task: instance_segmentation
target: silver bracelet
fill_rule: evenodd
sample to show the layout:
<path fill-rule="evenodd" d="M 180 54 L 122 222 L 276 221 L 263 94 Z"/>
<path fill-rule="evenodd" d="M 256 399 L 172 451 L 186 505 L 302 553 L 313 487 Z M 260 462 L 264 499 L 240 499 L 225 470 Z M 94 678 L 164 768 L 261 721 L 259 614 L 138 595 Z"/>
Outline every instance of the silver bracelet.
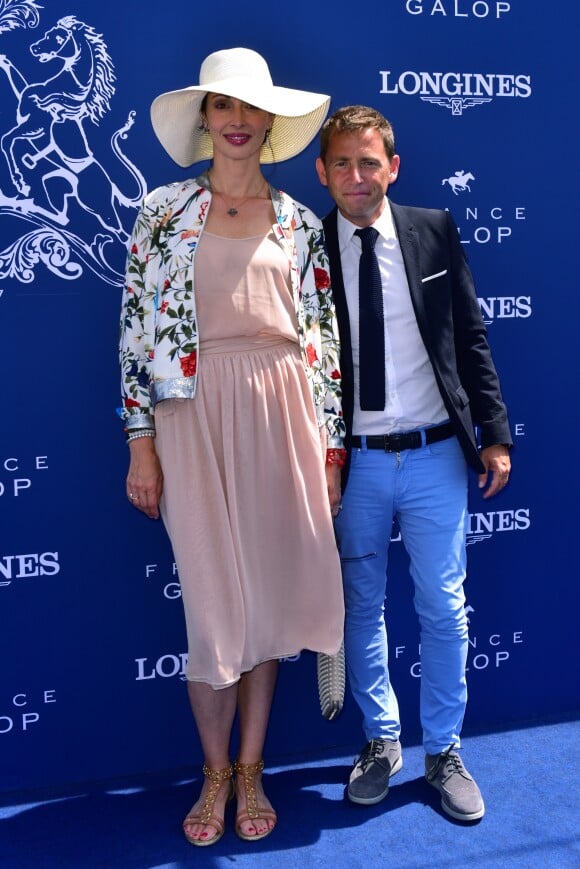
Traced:
<path fill-rule="evenodd" d="M 155 437 L 155 431 L 151 429 L 137 429 L 132 431 L 130 430 L 127 435 L 127 443 L 133 440 L 144 437 Z"/>

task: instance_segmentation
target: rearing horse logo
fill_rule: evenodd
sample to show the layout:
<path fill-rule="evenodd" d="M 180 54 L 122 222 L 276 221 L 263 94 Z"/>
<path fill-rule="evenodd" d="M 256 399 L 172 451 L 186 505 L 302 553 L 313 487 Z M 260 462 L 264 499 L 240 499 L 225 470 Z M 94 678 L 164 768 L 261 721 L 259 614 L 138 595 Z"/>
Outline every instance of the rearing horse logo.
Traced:
<path fill-rule="evenodd" d="M 95 237 L 85 248 L 88 256 L 102 261 L 102 249 L 106 240 L 126 242 L 134 217 L 122 209 L 136 209 L 146 191 L 146 183 L 141 173 L 122 151 L 120 145 L 134 121 L 134 113 L 129 113 L 127 122 L 109 138 L 116 165 L 115 178 L 119 176 L 132 188 L 132 196 L 124 194 L 106 167 L 106 160 L 97 159 L 89 141 L 90 123 L 97 125 L 110 110 L 110 101 L 115 92 L 114 68 L 103 38 L 89 25 L 70 15 L 62 18 L 29 48 L 33 58 L 52 72 L 52 76 L 39 81 L 29 81 L 7 56 L 0 54 L 0 70 L 4 70 L 16 101 L 15 124 L 0 136 L 0 159 L 5 161 L 8 189 L 0 190 L 0 210 L 27 218 L 37 225 L 67 227 L 71 220 L 69 213 L 74 206 L 90 215 L 107 234 Z M 1 20 L 8 9 L 14 17 L 16 8 L 33 7 L 37 23 L 39 10 L 33 0 L 7 0 L 0 12 L 0 32 L 18 25 Z M 21 277 L 12 270 L 2 271 L 1 267 L 12 255 L 12 251 L 0 251 L 0 274 Z M 59 235 L 59 242 L 73 239 L 75 248 L 83 247 L 83 241 L 67 232 Z M 29 248 L 32 236 L 26 236 Z"/>
<path fill-rule="evenodd" d="M 66 200 L 72 195 L 85 210 L 95 215 L 105 228 L 122 235 L 124 231 L 115 207 L 118 200 L 129 206 L 136 204 L 143 194 L 144 185 L 138 172 L 119 150 L 117 142 L 120 130 L 112 140 L 113 148 L 138 181 L 136 197 L 129 200 L 121 194 L 91 150 L 84 127 L 85 119 L 97 123 L 109 109 L 115 80 L 111 61 L 102 38 L 89 26 L 71 16 L 62 19 L 39 40 L 30 46 L 31 53 L 42 64 L 58 64 L 59 68 L 54 76 L 42 82 L 28 83 L 5 55 L 0 55 L 0 68 L 5 71 L 17 100 L 16 125 L 2 136 L 0 143 L 15 189 L 23 198 L 33 194 L 34 203 L 61 224 L 66 224 Z M 62 179 L 69 183 L 71 189 L 63 191 Z M 22 141 L 30 147 L 22 149 Z"/>

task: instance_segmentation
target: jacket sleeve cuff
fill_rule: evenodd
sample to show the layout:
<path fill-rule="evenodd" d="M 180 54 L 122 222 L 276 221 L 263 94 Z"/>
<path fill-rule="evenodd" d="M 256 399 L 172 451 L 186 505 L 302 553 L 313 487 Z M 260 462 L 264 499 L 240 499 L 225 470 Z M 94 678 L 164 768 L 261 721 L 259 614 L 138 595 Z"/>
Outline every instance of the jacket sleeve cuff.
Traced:
<path fill-rule="evenodd" d="M 140 412 L 138 413 L 132 413 L 124 416 L 124 427 L 126 432 L 135 431 L 139 429 L 148 429 L 155 430 L 155 422 L 153 414 Z"/>

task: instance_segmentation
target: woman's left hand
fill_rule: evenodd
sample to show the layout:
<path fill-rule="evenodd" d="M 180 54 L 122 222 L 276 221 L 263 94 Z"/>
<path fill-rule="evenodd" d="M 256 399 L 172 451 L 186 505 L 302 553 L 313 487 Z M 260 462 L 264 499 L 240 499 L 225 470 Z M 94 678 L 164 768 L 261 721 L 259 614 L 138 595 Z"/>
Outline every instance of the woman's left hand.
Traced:
<path fill-rule="evenodd" d="M 339 464 L 326 464 L 325 470 L 330 509 L 333 519 L 337 516 L 342 508 L 341 501 L 341 470 Z"/>

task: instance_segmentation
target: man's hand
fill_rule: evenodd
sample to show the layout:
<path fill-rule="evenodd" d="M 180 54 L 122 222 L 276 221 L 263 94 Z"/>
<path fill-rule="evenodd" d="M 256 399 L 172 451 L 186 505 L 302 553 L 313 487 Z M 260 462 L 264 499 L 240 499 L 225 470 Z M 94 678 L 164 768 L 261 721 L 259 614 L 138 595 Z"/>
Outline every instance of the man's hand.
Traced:
<path fill-rule="evenodd" d="M 479 475 L 478 482 L 479 489 L 483 489 L 487 486 L 486 490 L 482 495 L 484 499 L 490 498 L 502 490 L 508 482 L 511 467 L 511 463 L 508 448 L 503 445 L 492 445 L 481 450 L 481 459 L 486 468 L 486 472 Z"/>

